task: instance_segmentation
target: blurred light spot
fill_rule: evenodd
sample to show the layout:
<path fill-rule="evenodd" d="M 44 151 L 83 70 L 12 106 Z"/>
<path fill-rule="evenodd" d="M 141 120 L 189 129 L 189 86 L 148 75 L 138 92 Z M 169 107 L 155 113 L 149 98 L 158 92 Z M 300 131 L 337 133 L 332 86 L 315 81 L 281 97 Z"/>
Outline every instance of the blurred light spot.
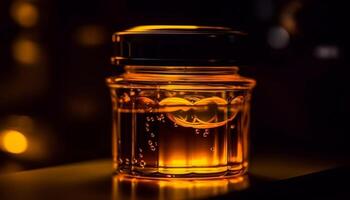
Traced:
<path fill-rule="evenodd" d="M 281 17 L 281 26 L 290 33 L 293 34 L 297 32 L 297 24 L 293 16 L 289 15 L 283 15 L 283 17 Z"/>
<path fill-rule="evenodd" d="M 77 28 L 75 36 L 75 39 L 77 43 L 83 46 L 95 46 L 103 44 L 106 40 L 106 32 L 103 27 L 96 25 L 87 25 Z"/>
<path fill-rule="evenodd" d="M 20 25 L 24 27 L 31 27 L 37 24 L 39 16 L 39 13 L 37 7 L 36 8 L 33 4 L 26 2 L 15 2 L 12 6 L 10 12 L 11 15 L 14 20 Z"/>
<path fill-rule="evenodd" d="M 20 132 L 15 130 L 6 130 L 2 132 L 1 137 L 1 145 L 4 150 L 10 153 L 17 154 L 19 154 L 25 152 L 27 149 L 28 145 L 26 137 Z"/>
<path fill-rule="evenodd" d="M 40 49 L 38 44 L 31 40 L 27 39 L 19 39 L 14 42 L 12 50 L 13 50 L 13 56 L 15 60 L 23 64 L 34 64 L 38 62 L 40 57 Z"/>
<path fill-rule="evenodd" d="M 339 48 L 337 46 L 329 45 L 319 45 L 321 46 L 317 46 L 314 50 L 314 55 L 316 58 L 323 59 L 337 59 L 339 56 Z"/>
<path fill-rule="evenodd" d="M 280 17 L 280 23 L 283 28 L 290 34 L 296 34 L 298 31 L 297 21 L 296 21 L 295 17 L 297 13 L 302 7 L 302 6 L 301 2 L 297 1 L 291 1 L 282 9 Z"/>
<path fill-rule="evenodd" d="M 268 20 L 273 16 L 274 6 L 272 0 L 257 0 L 255 4 L 255 15 L 261 20 L 266 21 L 264 20 Z"/>
<path fill-rule="evenodd" d="M 20 115 L 11 115 L 0 121 L 1 130 L 0 128 L 0 150 L 7 152 L 16 153 L 15 147 L 19 151 L 22 147 L 23 154 L 16 154 L 16 157 L 22 160 L 33 161 L 37 160 L 43 161 L 49 158 L 54 154 L 59 144 L 56 139 L 56 135 L 53 133 L 49 123 L 45 121 L 38 120 L 30 116 Z"/>
<path fill-rule="evenodd" d="M 267 37 L 267 41 L 270 46 L 275 49 L 282 49 L 288 46 L 290 37 L 288 33 L 284 28 L 280 27 L 272 27 L 268 32 Z"/>

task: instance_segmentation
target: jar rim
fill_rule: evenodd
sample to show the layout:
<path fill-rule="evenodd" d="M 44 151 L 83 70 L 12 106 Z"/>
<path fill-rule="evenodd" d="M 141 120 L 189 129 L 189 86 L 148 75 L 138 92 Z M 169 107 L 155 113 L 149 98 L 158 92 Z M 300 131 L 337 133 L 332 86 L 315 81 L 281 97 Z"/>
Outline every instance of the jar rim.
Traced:
<path fill-rule="evenodd" d="M 166 75 L 167 74 L 172 75 L 170 74 L 183 75 L 228 75 L 237 74 L 239 70 L 240 69 L 236 66 L 156 66 L 136 65 L 128 65 L 124 67 L 126 74 L 134 73 L 151 74 L 162 74 Z"/>
<path fill-rule="evenodd" d="M 192 66 L 125 66 L 126 72 L 121 75 L 107 78 L 107 84 L 111 87 L 124 87 L 125 85 L 139 87 L 144 84 L 149 85 L 159 85 L 159 87 L 164 87 L 167 85 L 181 85 L 185 87 L 188 86 L 196 85 L 200 87 L 206 85 L 211 85 L 215 87 L 230 88 L 251 89 L 256 85 L 256 81 L 253 79 L 241 76 L 237 73 L 239 68 L 235 66 L 204 66 L 202 67 Z"/>

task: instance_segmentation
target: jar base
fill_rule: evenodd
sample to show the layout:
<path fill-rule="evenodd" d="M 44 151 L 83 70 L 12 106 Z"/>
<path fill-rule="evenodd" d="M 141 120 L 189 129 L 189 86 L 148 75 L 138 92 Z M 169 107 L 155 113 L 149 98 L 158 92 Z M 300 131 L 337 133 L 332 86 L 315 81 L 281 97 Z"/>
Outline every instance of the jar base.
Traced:
<path fill-rule="evenodd" d="M 131 177 L 135 178 L 154 179 L 218 179 L 234 177 L 243 175 L 247 172 L 247 168 L 241 165 L 237 166 L 211 167 L 206 167 L 198 168 L 200 167 L 192 168 L 194 167 L 188 168 L 147 168 L 135 167 L 131 170 L 116 170 L 116 174 L 122 174 Z"/>

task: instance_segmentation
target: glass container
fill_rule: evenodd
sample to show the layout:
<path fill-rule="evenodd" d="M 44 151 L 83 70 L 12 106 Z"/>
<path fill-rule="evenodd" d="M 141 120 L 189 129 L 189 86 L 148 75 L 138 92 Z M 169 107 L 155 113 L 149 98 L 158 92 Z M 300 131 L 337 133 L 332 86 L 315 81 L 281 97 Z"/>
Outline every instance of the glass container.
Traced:
<path fill-rule="evenodd" d="M 245 34 L 222 27 L 180 26 L 145 26 L 137 27 L 113 34 L 113 41 L 116 46 L 116 51 L 112 58 L 113 64 L 124 67 L 124 74 L 107 78 L 107 83 L 110 89 L 113 109 L 113 161 L 116 172 L 137 177 L 160 178 L 213 178 L 242 175 L 247 171 L 248 163 L 248 152 L 249 116 L 251 93 L 256 81 L 252 79 L 243 77 L 238 74 L 238 65 L 242 46 L 240 42 Z"/>

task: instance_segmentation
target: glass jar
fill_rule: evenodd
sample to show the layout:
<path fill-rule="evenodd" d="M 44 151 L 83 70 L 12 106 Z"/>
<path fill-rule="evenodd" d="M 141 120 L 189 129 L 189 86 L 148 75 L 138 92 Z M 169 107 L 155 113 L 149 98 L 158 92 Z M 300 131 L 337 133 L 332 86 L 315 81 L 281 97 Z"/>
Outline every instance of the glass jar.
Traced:
<path fill-rule="evenodd" d="M 123 75 L 107 78 L 107 83 L 111 92 L 113 108 L 113 161 L 116 172 L 133 176 L 153 178 L 208 178 L 241 175 L 246 172 L 248 165 L 248 146 L 249 116 L 251 93 L 256 81 L 243 77 L 238 74 L 237 59 L 235 52 L 239 52 L 239 46 L 236 42 L 245 35 L 227 28 L 219 27 L 180 26 L 141 26 L 114 34 L 113 40 L 117 47 L 117 51 L 112 60 L 114 64 L 124 66 L 125 71 Z"/>

